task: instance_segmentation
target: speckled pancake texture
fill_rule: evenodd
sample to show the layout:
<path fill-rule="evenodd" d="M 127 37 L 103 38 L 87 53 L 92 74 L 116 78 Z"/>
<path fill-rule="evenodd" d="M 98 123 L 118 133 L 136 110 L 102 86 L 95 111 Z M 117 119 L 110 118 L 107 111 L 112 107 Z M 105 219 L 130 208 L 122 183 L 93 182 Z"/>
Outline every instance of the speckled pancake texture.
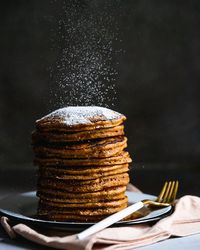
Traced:
<path fill-rule="evenodd" d="M 129 153 L 123 150 L 127 147 L 127 139 L 124 134 L 124 127 L 123 123 L 127 118 L 123 115 L 107 108 L 92 106 L 69 106 L 55 111 L 37 120 L 35 125 L 35 129 L 32 134 L 32 144 L 34 155 L 34 162 L 38 167 L 37 195 L 39 198 L 37 216 L 44 219 L 57 221 L 96 222 L 126 207 L 129 202 L 125 194 L 127 184 L 129 183 L 129 164 L 131 160 Z"/>

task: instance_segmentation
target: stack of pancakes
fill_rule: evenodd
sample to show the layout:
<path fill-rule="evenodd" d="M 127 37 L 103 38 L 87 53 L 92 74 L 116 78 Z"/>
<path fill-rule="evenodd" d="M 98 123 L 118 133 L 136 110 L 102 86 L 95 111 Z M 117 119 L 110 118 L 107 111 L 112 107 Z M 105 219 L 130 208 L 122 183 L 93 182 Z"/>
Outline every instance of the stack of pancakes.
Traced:
<path fill-rule="evenodd" d="M 93 106 L 88 107 L 80 106 L 59 109 L 36 121 L 36 129 L 32 135 L 32 142 L 35 155 L 35 164 L 39 166 L 38 173 L 38 179 L 37 196 L 39 197 L 38 212 L 38 216 L 44 219 L 60 221 L 97 221 L 126 207 L 127 205 L 126 187 L 129 181 L 128 169 L 131 159 L 128 153 L 124 150 L 127 146 L 127 139 L 124 135 L 124 127 L 122 124 L 126 117 L 119 113 L 106 108 Z"/>

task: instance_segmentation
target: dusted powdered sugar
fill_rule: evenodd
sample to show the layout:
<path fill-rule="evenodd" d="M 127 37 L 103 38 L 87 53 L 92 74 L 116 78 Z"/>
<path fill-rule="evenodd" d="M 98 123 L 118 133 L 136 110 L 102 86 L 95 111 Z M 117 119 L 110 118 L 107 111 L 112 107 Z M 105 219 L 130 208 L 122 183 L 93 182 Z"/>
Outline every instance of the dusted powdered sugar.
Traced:
<path fill-rule="evenodd" d="M 80 124 L 85 124 L 92 123 L 92 121 L 91 120 L 97 117 L 98 117 L 99 120 L 110 120 L 117 119 L 123 116 L 123 115 L 107 108 L 95 106 L 70 106 L 56 110 L 55 111 L 40 119 L 40 120 L 48 118 L 56 118 L 60 119 L 62 123 L 66 123 L 65 124 L 70 126 Z"/>

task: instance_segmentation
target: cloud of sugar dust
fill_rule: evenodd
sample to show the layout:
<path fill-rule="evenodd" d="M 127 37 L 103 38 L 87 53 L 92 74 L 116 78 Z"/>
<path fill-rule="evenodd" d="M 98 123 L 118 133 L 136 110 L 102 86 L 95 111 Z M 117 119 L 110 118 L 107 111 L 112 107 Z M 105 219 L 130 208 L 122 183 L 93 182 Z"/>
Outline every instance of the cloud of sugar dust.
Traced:
<path fill-rule="evenodd" d="M 50 75 L 51 95 L 50 99 L 52 108 L 56 108 L 71 105 L 95 105 L 113 107 L 116 102 L 116 92 L 115 83 L 118 75 L 117 68 L 117 55 L 123 51 L 114 47 L 116 41 L 119 42 L 119 31 L 117 18 L 120 16 L 120 1 L 84 0 L 86 1 L 70 0 L 61 1 L 60 10 L 56 16 L 54 21 L 53 38 L 53 49 L 57 51 L 57 58 L 53 63 L 50 70 Z M 56 7 L 60 2 L 55 0 L 52 4 Z"/>

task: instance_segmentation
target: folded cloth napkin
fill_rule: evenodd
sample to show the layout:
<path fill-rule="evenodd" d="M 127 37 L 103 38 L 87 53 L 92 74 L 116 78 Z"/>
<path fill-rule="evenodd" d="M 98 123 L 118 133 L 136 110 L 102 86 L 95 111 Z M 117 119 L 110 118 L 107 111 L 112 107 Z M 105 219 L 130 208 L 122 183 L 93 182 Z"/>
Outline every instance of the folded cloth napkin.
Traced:
<path fill-rule="evenodd" d="M 40 244 L 59 249 L 74 250 L 82 249 L 89 250 L 102 249 L 111 250 L 118 249 L 122 250 L 127 249 L 132 249 L 141 246 L 149 245 L 168 238 L 171 236 L 185 236 L 200 233 L 200 199 L 199 197 L 187 195 L 179 199 L 176 203 L 174 212 L 169 216 L 159 221 L 152 226 L 147 224 L 135 225 L 125 227 L 107 228 L 96 234 L 83 240 L 78 240 L 75 235 L 61 237 L 55 236 L 47 236 L 38 232 L 23 224 L 18 224 L 12 227 L 9 224 L 9 219 L 5 217 L 1 217 L 1 224 L 11 238 L 15 238 L 18 234 L 29 240 Z M 136 191 L 140 191 L 133 186 L 129 186 L 129 190 Z"/>

